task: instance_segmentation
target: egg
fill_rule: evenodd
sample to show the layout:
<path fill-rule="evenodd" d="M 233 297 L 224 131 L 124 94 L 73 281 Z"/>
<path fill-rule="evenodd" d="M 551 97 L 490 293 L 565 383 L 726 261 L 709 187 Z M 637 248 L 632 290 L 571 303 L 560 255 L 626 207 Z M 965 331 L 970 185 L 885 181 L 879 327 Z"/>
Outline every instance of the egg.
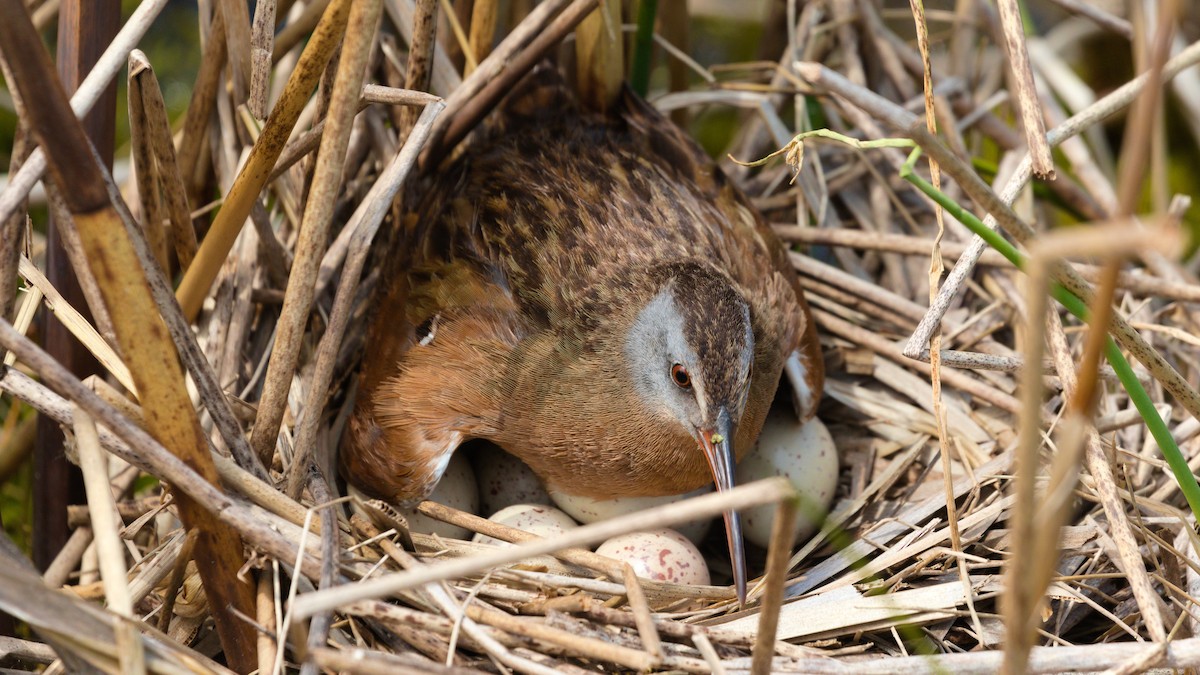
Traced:
<path fill-rule="evenodd" d="M 737 466 L 737 479 L 740 484 L 775 476 L 783 476 L 789 479 L 800 495 L 800 507 L 795 529 L 797 542 L 806 539 L 817 530 L 834 497 L 838 480 L 838 454 L 833 440 L 825 425 L 815 418 L 801 424 L 789 411 L 773 409 L 766 420 L 757 445 Z M 772 504 L 741 511 L 745 540 L 765 548 L 769 546 L 776 506 Z"/>
<path fill-rule="evenodd" d="M 480 505 L 483 513 L 496 513 L 507 507 L 519 504 L 552 504 L 550 497 L 537 476 L 524 462 L 493 444 L 487 443 L 479 447 L 472 457 L 472 464 L 478 481 Z"/>
<path fill-rule="evenodd" d="M 479 507 L 478 489 L 474 473 L 468 460 L 460 454 L 455 454 L 451 458 L 440 481 L 428 500 L 442 504 L 472 514 L 478 513 Z M 471 531 L 461 527 L 433 519 L 419 513 L 414 509 L 400 509 L 400 513 L 408 520 L 410 530 L 414 532 L 433 534 L 443 537 L 455 539 L 465 539 L 471 535 Z"/>
<path fill-rule="evenodd" d="M 680 584 L 710 585 L 710 576 L 703 555 L 691 541 L 680 533 L 670 529 L 662 529 L 617 536 L 604 542 L 596 551 L 600 555 L 629 563 L 639 577 L 657 581 Z"/>
<path fill-rule="evenodd" d="M 714 488 L 710 485 L 683 495 L 674 495 L 650 497 L 626 497 L 604 500 L 566 494 L 550 488 L 549 495 L 555 504 L 578 522 L 588 524 L 601 521 L 707 493 Z M 679 532 L 694 542 L 699 542 L 706 536 L 712 520 L 701 520 L 676 525 Z"/>
<path fill-rule="evenodd" d="M 551 506 L 536 504 L 517 504 L 505 508 L 493 514 L 489 520 L 537 535 L 544 538 L 554 537 L 576 527 L 576 522 L 565 513 Z M 498 545 L 508 545 L 508 543 L 477 533 L 473 538 L 474 542 Z"/>

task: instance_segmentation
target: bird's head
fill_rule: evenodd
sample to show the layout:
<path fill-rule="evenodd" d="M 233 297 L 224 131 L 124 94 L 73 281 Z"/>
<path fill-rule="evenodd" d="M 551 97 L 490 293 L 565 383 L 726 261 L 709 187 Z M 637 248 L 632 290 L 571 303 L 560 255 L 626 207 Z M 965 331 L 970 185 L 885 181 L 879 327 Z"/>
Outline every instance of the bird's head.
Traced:
<path fill-rule="evenodd" d="M 653 293 L 636 314 L 623 345 L 635 392 L 644 406 L 666 424 L 678 424 L 694 438 L 709 467 L 718 490 L 728 490 L 736 484 L 734 440 L 749 394 L 755 348 L 749 304 L 731 279 L 711 265 L 692 260 L 659 266 L 651 273 Z M 746 576 L 740 519 L 736 512 L 727 512 L 725 520 L 738 597 L 744 601 Z"/>

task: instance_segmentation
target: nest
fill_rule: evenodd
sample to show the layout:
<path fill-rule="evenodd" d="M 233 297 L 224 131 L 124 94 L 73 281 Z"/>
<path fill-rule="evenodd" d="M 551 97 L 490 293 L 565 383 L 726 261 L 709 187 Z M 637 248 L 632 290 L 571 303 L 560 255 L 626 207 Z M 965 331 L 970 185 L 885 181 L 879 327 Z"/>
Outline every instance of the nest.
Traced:
<path fill-rule="evenodd" d="M 38 574 L 7 538 L 0 540 L 0 607 L 33 629 L 30 639 L 0 637 L 0 666 L 102 671 L 575 672 L 583 671 L 838 672 L 1132 670 L 1200 666 L 1200 570 L 1191 471 L 1200 459 L 1198 260 L 1180 261 L 1180 223 L 1196 217 L 1186 196 L 1167 192 L 1163 122 L 1149 103 L 1129 113 L 1118 163 L 1100 124 L 1106 117 L 1194 80 L 1200 47 L 1170 50 L 1170 30 L 1140 35 L 1129 18 L 1060 0 L 1078 14 L 1027 40 L 1014 3 L 939 16 L 838 1 L 775 9 L 762 44 L 778 61 L 705 67 L 686 55 L 687 17 L 663 15 L 655 35 L 673 91 L 650 99 L 682 120 L 692 111 L 748 107 L 728 152 L 741 161 L 784 149 L 786 157 L 754 170 L 728 159 L 721 162 L 787 241 L 822 335 L 828 378 L 820 414 L 838 442 L 843 470 L 836 500 L 817 537 L 794 545 L 783 536 L 751 559 L 760 575 L 744 608 L 727 586 L 685 586 L 644 580 L 586 547 L 612 535 L 718 515 L 727 508 L 776 503 L 778 519 L 797 515 L 788 485 L 778 479 L 582 528 L 552 543 L 434 502 L 420 505 L 422 514 L 518 545 L 499 547 L 414 533 L 392 509 L 369 505 L 355 513 L 338 497 L 330 462 L 348 411 L 354 360 L 372 286 L 371 246 L 409 176 L 451 150 L 522 75 L 571 36 L 604 63 L 605 20 L 584 22 L 595 2 L 552 0 L 498 22 L 495 2 L 475 0 L 437 32 L 433 1 L 327 1 L 258 4 L 252 23 L 239 2 L 202 3 L 203 61 L 175 142 L 149 62 L 136 51 L 129 60 L 134 178 L 119 187 L 96 166 L 58 98 L 44 94 L 48 63 L 11 57 L 37 40 L 17 1 L 4 3 L 0 40 L 18 110 L 54 170 L 47 192 L 85 292 L 73 299 L 37 268 L 38 236 L 23 237 L 27 189 L 47 163 L 19 144 L 0 205 L 0 343 L 15 365 L 0 372 L 7 414 L 3 446 L 17 448 L 32 409 L 64 426 L 88 485 L 87 502 L 67 512 L 76 532 L 48 570 Z M 51 310 L 104 366 L 106 375 L 82 382 L 25 337 L 39 308 Z M 1132 39 L 1146 74 L 1110 90 L 1091 90 L 1062 55 Z M 166 3 L 145 0 L 110 46 L 109 79 Z M 1021 267 L 977 238 L 989 227 L 1022 244 Z M 1090 324 L 1068 314 L 1071 293 L 1093 319 L 1111 308 L 1108 349 Z M 1195 133 L 1200 116 L 1193 97 L 1181 94 L 1172 106 Z M 1155 207 L 1140 219 L 1129 218 L 1146 175 Z M 1175 37 L 1195 41 L 1198 26 L 1183 22 Z M 600 75 L 583 75 L 579 86 L 613 86 Z M 85 320 L 70 304 L 87 302 L 95 319 Z M 163 269 L 183 276 L 174 292 Z M 33 15 L 45 25 L 54 2 Z"/>

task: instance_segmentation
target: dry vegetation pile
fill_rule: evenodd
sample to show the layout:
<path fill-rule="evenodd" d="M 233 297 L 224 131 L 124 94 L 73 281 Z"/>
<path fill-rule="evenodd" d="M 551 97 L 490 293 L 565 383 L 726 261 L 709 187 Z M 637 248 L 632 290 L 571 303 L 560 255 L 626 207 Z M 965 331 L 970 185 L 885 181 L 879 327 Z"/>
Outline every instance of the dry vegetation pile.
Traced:
<path fill-rule="evenodd" d="M 64 425 L 88 484 L 87 502 L 68 511 L 76 534 L 43 575 L 6 539 L 0 540 L 0 606 L 34 630 L 23 639 L 0 637 L 0 666 L 58 671 L 461 672 L 681 671 L 686 672 L 1009 672 L 1200 667 L 1200 564 L 1195 481 L 1179 483 L 1200 464 L 1199 258 L 1184 256 L 1190 204 L 1175 176 L 1200 145 L 1200 26 L 1187 2 L 1031 4 L 1037 24 L 1014 1 L 957 3 L 950 11 L 850 0 L 778 3 L 762 39 L 772 61 L 704 65 L 689 58 L 685 3 L 662 0 L 655 42 L 663 81 L 650 101 L 680 117 L 729 106 L 743 111 L 728 153 L 748 161 L 785 147 L 787 156 L 754 169 L 721 160 L 787 240 L 820 329 L 829 373 L 822 413 L 843 454 L 838 498 L 819 538 L 755 553 L 760 580 L 743 610 L 729 588 L 650 583 L 585 548 L 612 535 L 765 502 L 794 517 L 786 483 L 766 482 L 587 527 L 551 543 L 437 504 L 422 504 L 424 514 L 520 544 L 506 549 L 410 533 L 391 512 L 349 516 L 326 469 L 347 413 L 345 392 L 374 279 L 370 245 L 389 220 L 405 184 L 465 136 L 527 69 L 551 54 L 572 60 L 575 29 L 597 0 L 435 2 L 431 0 L 259 0 L 251 14 L 240 0 L 200 2 L 202 57 L 186 115 L 168 120 L 153 67 L 135 48 L 167 2 L 142 0 L 70 105 L 84 111 L 128 62 L 133 177 L 119 185 L 94 162 L 21 0 L 2 0 L 0 38 L 12 102 L 27 128 L 0 197 L 0 383 L 7 398 L 3 446 L 16 446 L 30 408 Z M 28 191 L 41 176 L 93 320 L 85 320 L 38 267 L 39 237 L 26 230 Z M 53 311 L 107 371 L 82 383 L 27 338 L 35 311 Z M 1020 268 L 972 232 L 971 212 L 1020 247 Z M 1134 79 L 1112 83 L 1104 51 L 1132 55 Z M 52 22 L 56 1 L 34 4 L 39 26 Z M 917 184 L 940 186 L 943 210 Z"/>

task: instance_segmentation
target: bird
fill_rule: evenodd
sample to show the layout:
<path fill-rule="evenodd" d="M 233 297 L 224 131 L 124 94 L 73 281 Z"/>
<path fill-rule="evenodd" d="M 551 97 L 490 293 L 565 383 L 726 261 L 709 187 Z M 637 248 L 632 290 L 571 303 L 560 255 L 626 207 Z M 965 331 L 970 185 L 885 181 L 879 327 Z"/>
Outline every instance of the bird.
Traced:
<path fill-rule="evenodd" d="M 338 457 L 342 478 L 366 495 L 408 507 L 431 495 L 455 450 L 466 441 L 484 438 L 524 461 L 552 491 L 594 498 L 677 495 L 714 483 L 719 491 L 736 486 L 736 462 L 753 447 L 784 374 L 801 420 L 813 416 L 825 377 L 815 326 L 786 250 L 751 203 L 687 134 L 625 86 L 609 111 L 585 110 L 552 66 L 541 65 L 523 79 L 450 162 L 435 173 L 389 247 L 380 290 L 372 303 L 356 397 Z M 746 567 L 739 515 L 729 511 L 724 518 L 737 598 L 746 601 Z"/>

